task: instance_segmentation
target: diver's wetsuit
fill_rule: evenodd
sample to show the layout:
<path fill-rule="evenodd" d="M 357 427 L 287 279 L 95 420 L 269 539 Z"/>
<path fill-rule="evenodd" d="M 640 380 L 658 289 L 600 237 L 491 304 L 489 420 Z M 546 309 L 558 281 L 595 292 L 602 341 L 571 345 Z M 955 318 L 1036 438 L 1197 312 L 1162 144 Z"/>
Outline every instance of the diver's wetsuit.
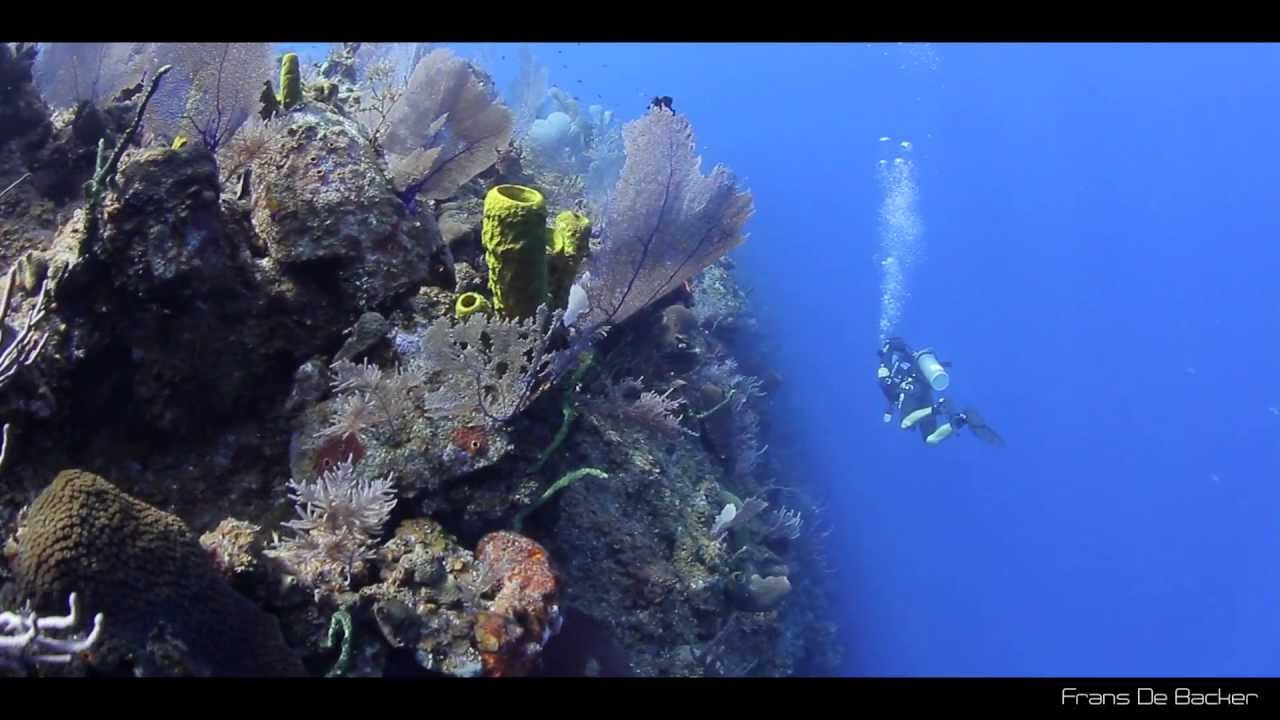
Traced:
<path fill-rule="evenodd" d="M 917 410 L 933 407 L 934 403 L 933 391 L 928 382 L 913 368 L 912 374 L 903 385 L 904 397 L 901 407 L 901 415 L 904 419 Z M 926 441 L 938 428 L 937 413 L 931 413 L 915 423 L 914 427 L 919 429 L 922 440 Z"/>
<path fill-rule="evenodd" d="M 910 399 L 906 397 L 922 384 L 923 380 L 912 359 L 912 352 L 902 339 L 897 337 L 886 340 L 882 345 L 879 353 L 880 367 L 878 374 L 880 388 L 888 403 L 885 415 L 886 422 L 890 420 L 895 410 L 899 410 L 904 416 L 912 410 L 907 408 Z M 898 405 L 901 397 L 902 404 Z M 927 383 L 924 390 L 928 390 Z"/>

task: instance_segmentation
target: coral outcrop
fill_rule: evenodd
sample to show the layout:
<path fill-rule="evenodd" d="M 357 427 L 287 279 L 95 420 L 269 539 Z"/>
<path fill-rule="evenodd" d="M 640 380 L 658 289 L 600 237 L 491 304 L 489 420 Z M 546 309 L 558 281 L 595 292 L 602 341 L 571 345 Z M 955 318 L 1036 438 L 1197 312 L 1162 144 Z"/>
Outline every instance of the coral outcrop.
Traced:
<path fill-rule="evenodd" d="M 107 627 L 90 663 L 107 670 L 132 664 L 133 673 L 238 676 L 302 675 L 302 666 L 282 638 L 277 621 L 227 585 L 183 521 L 124 494 L 112 484 L 89 472 L 63 471 L 33 503 L 20 536 L 16 568 L 21 590 L 39 608 L 54 608 L 72 592 L 79 592 L 88 613 L 103 613 Z M 162 643 L 167 653 L 152 652 Z"/>

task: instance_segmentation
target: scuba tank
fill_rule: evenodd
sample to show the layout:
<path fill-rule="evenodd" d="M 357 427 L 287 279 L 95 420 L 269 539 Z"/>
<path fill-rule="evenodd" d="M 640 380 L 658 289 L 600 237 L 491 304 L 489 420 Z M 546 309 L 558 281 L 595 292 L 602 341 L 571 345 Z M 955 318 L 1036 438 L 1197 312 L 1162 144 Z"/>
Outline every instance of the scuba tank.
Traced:
<path fill-rule="evenodd" d="M 931 349 L 925 349 L 916 353 L 915 358 L 917 366 L 923 376 L 934 390 L 938 392 L 944 391 L 949 385 L 949 375 L 946 369 Z"/>

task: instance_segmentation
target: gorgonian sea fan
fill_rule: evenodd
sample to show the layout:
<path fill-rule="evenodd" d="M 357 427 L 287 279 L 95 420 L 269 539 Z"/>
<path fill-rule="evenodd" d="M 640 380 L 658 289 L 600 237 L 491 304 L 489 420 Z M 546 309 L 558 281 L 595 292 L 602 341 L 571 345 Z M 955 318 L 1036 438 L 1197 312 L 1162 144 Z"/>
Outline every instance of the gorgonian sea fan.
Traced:
<path fill-rule="evenodd" d="M 437 49 L 422 57 L 415 67 L 400 98 L 388 111 L 386 133 L 382 143 L 389 156 L 389 166 L 403 203 L 414 208 L 418 199 L 445 199 L 495 162 L 499 148 L 509 144 L 512 130 L 512 114 L 499 101 L 489 76 L 448 49 Z"/>
<path fill-rule="evenodd" d="M 718 164 L 707 177 L 702 175 L 691 125 L 687 118 L 655 106 L 643 117 L 623 127 L 626 159 L 603 223 L 601 246 L 591 254 L 578 281 L 586 290 L 590 307 L 575 318 L 575 326 L 585 329 L 620 323 L 693 277 L 743 241 L 742 228 L 754 210 L 750 192 L 740 191 L 731 172 Z"/>

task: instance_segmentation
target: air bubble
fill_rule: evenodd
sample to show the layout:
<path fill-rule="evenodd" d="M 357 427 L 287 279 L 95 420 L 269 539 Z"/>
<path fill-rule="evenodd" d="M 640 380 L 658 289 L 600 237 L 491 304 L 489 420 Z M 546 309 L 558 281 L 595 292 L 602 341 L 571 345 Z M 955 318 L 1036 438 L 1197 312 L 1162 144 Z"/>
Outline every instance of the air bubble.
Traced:
<path fill-rule="evenodd" d="M 923 225 L 917 209 L 918 193 L 914 163 L 901 157 L 894 157 L 892 164 L 883 159 L 878 164 L 878 176 L 884 194 L 880 209 L 880 236 L 881 294 L 879 327 L 882 339 L 893 335 L 911 294 L 908 287 L 909 272 L 922 253 L 920 240 L 923 233 Z M 903 150 L 910 150 L 910 143 L 903 142 Z"/>

